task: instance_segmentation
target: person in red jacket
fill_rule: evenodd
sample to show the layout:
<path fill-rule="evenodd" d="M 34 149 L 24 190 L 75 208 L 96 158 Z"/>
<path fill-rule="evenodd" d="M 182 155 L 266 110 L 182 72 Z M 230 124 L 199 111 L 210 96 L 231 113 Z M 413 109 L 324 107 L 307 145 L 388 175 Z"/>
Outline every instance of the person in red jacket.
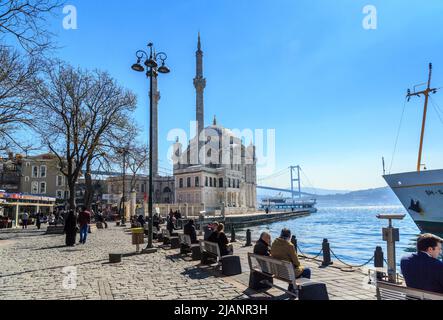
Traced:
<path fill-rule="evenodd" d="M 80 243 L 85 245 L 87 237 L 89 228 L 89 226 L 91 219 L 91 213 L 84 208 L 83 209 L 79 214 L 78 218 L 78 222 L 80 227 Z"/>

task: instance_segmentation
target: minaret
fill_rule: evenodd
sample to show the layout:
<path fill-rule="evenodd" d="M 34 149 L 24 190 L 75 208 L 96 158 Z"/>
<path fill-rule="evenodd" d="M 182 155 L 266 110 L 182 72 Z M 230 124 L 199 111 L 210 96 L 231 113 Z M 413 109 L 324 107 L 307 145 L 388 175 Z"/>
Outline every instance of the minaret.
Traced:
<path fill-rule="evenodd" d="M 160 98 L 160 93 L 158 90 L 158 83 L 157 78 L 158 74 L 154 73 L 153 80 L 152 78 L 153 99 L 152 104 L 153 102 L 152 118 L 153 116 L 153 132 L 152 141 L 153 147 L 152 151 L 153 163 L 153 177 L 158 177 L 158 105 Z"/>
<path fill-rule="evenodd" d="M 206 86 L 206 80 L 203 76 L 203 52 L 201 49 L 201 45 L 200 32 L 198 35 L 198 48 L 196 54 L 196 76 L 194 80 L 194 85 L 196 89 L 196 120 L 198 124 L 197 131 L 198 138 L 204 129 L 204 90 Z M 198 150 L 200 150 L 204 142 L 199 141 L 198 143 L 199 147 Z"/>

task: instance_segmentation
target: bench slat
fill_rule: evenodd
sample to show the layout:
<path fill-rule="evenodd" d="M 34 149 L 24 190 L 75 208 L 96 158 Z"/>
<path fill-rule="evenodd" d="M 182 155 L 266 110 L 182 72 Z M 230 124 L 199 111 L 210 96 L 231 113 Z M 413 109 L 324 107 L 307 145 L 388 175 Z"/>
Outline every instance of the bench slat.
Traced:
<path fill-rule="evenodd" d="M 443 295 L 416 289 L 410 288 L 382 281 L 378 281 L 377 284 L 378 295 L 381 300 L 443 300 Z"/>
<path fill-rule="evenodd" d="M 260 256 L 249 253 L 248 256 L 249 265 L 251 270 L 261 273 L 265 275 L 269 275 L 276 279 L 289 283 L 296 284 L 296 278 L 294 268 L 291 262 L 284 261 L 278 260 L 270 257 Z"/>

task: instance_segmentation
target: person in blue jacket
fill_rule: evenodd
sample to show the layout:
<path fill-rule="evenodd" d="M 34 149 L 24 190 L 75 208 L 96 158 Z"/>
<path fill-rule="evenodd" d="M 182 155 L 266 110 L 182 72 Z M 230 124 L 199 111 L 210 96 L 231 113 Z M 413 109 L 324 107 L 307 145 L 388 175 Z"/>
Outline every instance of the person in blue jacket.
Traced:
<path fill-rule="evenodd" d="M 411 255 L 403 258 L 401 262 L 401 270 L 406 282 L 407 287 L 437 293 L 443 293 L 443 262 L 439 260 L 442 252 L 442 247 L 443 239 L 433 234 L 422 234 L 417 241 L 417 253 Z"/>

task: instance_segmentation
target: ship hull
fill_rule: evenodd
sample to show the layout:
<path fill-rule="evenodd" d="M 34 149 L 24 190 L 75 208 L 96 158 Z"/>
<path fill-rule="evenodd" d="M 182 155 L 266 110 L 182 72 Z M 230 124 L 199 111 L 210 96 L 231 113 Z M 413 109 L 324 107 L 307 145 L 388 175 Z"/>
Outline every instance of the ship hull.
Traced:
<path fill-rule="evenodd" d="M 430 171 L 403 173 L 383 176 L 384 178 L 410 215 L 420 230 L 425 233 L 433 233 L 443 235 L 443 170 L 434 170 Z"/>

